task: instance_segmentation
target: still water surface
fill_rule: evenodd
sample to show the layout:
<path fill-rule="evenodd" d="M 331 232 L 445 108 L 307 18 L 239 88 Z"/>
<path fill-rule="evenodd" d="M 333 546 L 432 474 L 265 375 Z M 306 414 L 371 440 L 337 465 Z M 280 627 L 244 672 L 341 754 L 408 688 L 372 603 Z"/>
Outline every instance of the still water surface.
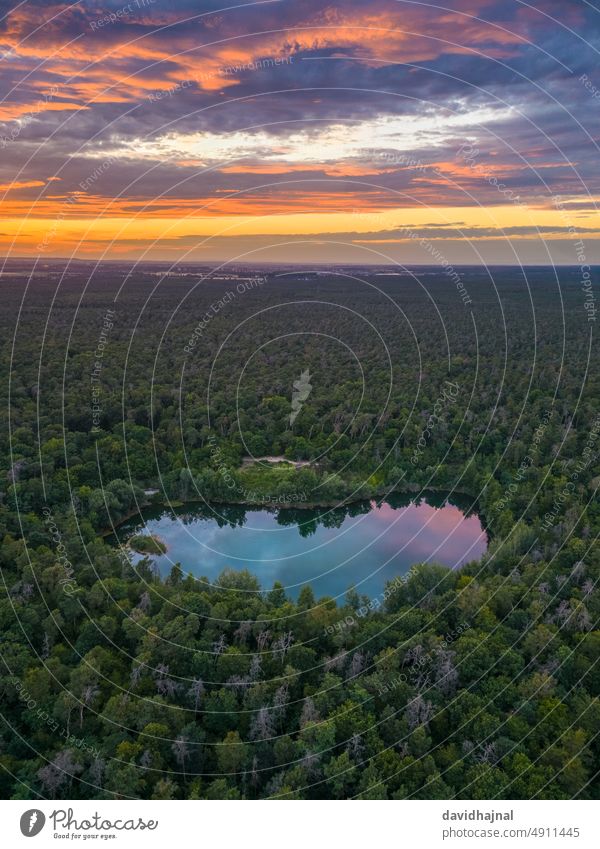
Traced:
<path fill-rule="evenodd" d="M 248 569 L 257 576 L 263 589 L 270 589 L 275 581 L 280 581 L 290 596 L 296 597 L 304 585 L 310 584 L 316 596 L 341 597 L 352 584 L 362 594 L 374 597 L 382 592 L 386 581 L 406 572 L 417 562 L 434 561 L 455 568 L 482 555 L 487 546 L 487 535 L 477 514 L 468 512 L 466 501 L 452 495 L 452 502 L 438 493 L 429 493 L 422 497 L 395 494 L 380 502 L 360 502 L 343 508 L 312 510 L 285 509 L 277 511 L 218 504 L 207 506 L 187 505 L 179 510 L 149 509 L 136 519 L 124 523 L 118 530 L 118 539 L 123 542 L 136 533 L 155 534 L 169 547 L 165 555 L 153 558 L 163 576 L 168 575 L 173 565 L 179 562 L 184 572 L 214 581 L 225 568 Z M 143 556 L 133 553 L 136 564 Z"/>

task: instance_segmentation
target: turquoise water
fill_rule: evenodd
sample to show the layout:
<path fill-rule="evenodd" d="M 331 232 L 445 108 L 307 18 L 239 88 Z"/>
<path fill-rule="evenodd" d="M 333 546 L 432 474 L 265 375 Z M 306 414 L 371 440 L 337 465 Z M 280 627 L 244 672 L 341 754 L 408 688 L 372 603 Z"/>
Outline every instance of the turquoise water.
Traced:
<path fill-rule="evenodd" d="M 317 597 L 326 595 L 338 598 L 353 584 L 360 593 L 373 597 L 382 591 L 386 581 L 406 572 L 417 562 L 434 561 L 454 568 L 480 557 L 487 547 L 487 535 L 477 514 L 467 512 L 467 504 L 452 496 L 452 503 L 443 496 L 432 493 L 420 498 L 394 494 L 382 502 L 362 502 L 342 508 L 314 510 L 283 509 L 279 511 L 243 508 L 233 505 L 188 506 L 178 510 L 149 510 L 118 528 L 118 540 L 125 541 L 135 533 L 156 534 L 168 545 L 166 555 L 152 558 L 163 576 L 168 575 L 173 565 L 179 562 L 184 572 L 205 578 L 212 583 L 225 568 L 248 569 L 257 576 L 263 589 L 270 589 L 275 581 L 281 581 L 290 597 L 296 597 L 304 585 L 310 584 Z M 137 563 L 143 556 L 134 553 L 133 560 Z"/>

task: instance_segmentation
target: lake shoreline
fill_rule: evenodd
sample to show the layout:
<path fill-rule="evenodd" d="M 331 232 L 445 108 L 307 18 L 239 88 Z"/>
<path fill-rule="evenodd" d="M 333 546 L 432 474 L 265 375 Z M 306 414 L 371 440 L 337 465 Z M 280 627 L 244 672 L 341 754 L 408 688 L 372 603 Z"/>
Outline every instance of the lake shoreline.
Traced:
<path fill-rule="evenodd" d="M 127 545 L 132 536 L 157 535 L 168 544 L 169 554 L 165 557 L 150 556 L 164 579 L 174 563 L 179 563 L 184 573 L 214 582 L 225 572 L 249 572 L 265 592 L 279 581 L 292 598 L 307 583 L 319 594 L 338 599 L 352 586 L 372 598 L 382 592 L 388 581 L 406 572 L 416 563 L 432 561 L 453 570 L 481 558 L 490 542 L 471 499 L 443 491 L 423 490 L 419 487 L 410 492 L 393 490 L 363 499 L 351 499 L 345 504 L 336 501 L 331 509 L 277 509 L 272 505 L 224 502 L 207 504 L 197 500 L 165 506 L 155 499 L 154 504 L 138 513 L 106 540 L 111 545 Z"/>
<path fill-rule="evenodd" d="M 316 510 L 346 507 L 358 503 L 380 499 L 395 493 L 399 495 L 423 493 L 446 493 L 473 499 L 475 509 L 477 501 L 470 492 L 463 489 L 454 489 L 450 492 L 446 487 L 429 486 L 425 488 L 418 484 L 407 484 L 400 489 L 395 487 L 380 488 L 368 496 L 359 497 L 349 496 L 345 498 L 336 500 L 313 502 L 294 502 L 289 500 L 278 502 L 254 499 L 214 498 L 208 500 L 200 498 L 182 500 L 178 499 L 169 502 L 161 500 L 140 502 L 137 508 L 130 511 L 111 527 L 100 532 L 100 537 L 105 538 L 116 534 L 117 529 L 144 510 L 153 507 L 175 511 L 188 505 L 201 504 L 208 506 L 212 504 L 228 504 L 251 509 L 258 508 L 275 512 L 279 510 Z M 481 512 L 477 508 L 477 513 L 485 530 L 489 540 L 491 540 L 491 533 Z"/>

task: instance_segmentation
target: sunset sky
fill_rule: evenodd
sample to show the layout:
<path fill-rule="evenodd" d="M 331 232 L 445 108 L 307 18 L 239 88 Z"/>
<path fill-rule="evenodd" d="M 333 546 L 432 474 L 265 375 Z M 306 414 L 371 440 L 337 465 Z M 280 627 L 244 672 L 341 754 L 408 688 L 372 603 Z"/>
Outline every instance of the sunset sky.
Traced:
<path fill-rule="evenodd" d="M 582 239 L 587 262 L 600 262 L 600 150 L 600 14 L 588 0 L 448 0 L 438 3 L 397 0 L 272 0 L 238 5 L 199 0 L 105 0 L 74 3 L 0 1 L 0 255 L 130 259 L 379 263 L 384 262 L 431 263 L 433 248 L 452 263 L 579 263 L 575 243 Z"/>

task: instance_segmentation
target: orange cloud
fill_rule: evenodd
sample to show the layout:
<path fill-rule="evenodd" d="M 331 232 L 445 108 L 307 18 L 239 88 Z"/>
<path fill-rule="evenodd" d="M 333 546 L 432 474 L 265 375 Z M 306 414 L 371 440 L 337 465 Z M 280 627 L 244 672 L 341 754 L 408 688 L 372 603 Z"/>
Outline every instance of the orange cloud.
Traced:
<path fill-rule="evenodd" d="M 164 89 L 166 79 L 173 84 L 193 79 L 201 89 L 212 91 L 235 86 L 245 71 L 237 66 L 256 65 L 266 58 L 298 57 L 301 51 L 334 48 L 339 56 L 351 56 L 355 61 L 408 62 L 429 61 L 443 54 L 472 53 L 484 45 L 486 56 L 506 57 L 526 40 L 519 32 L 457 12 L 441 14 L 439 9 L 397 7 L 399 11 L 328 7 L 310 16 L 298 14 L 295 6 L 288 7 L 287 17 L 279 31 L 246 35 L 242 34 L 207 45 L 200 44 L 192 28 L 168 29 L 161 34 L 154 11 L 145 17 L 141 8 L 134 16 L 122 16 L 119 27 L 107 27 L 94 32 L 80 10 L 63 4 L 43 6 L 46 20 L 41 27 L 39 8 L 24 3 L 10 13 L 3 41 L 22 62 L 35 61 L 41 73 L 63 78 L 65 96 L 75 98 L 81 106 L 94 102 L 125 102 L 138 100 L 154 89 Z M 461 4 L 465 12 L 475 16 L 489 5 L 487 0 Z M 175 22 L 179 17 L 174 13 L 158 15 L 163 24 Z M 134 59 L 147 64 L 144 70 L 131 71 Z M 99 51 L 94 56 L 90 50 L 90 37 Z M 79 37 L 69 37 L 67 33 L 80 28 Z M 169 69 L 160 75 L 157 70 L 162 64 Z M 147 77 L 153 67 L 155 79 Z"/>
<path fill-rule="evenodd" d="M 17 189 L 31 188 L 36 187 L 41 187 L 45 185 L 45 181 L 33 180 L 28 181 L 16 181 L 9 183 L 4 184 L 0 184 L 0 191 L 9 191 Z"/>

